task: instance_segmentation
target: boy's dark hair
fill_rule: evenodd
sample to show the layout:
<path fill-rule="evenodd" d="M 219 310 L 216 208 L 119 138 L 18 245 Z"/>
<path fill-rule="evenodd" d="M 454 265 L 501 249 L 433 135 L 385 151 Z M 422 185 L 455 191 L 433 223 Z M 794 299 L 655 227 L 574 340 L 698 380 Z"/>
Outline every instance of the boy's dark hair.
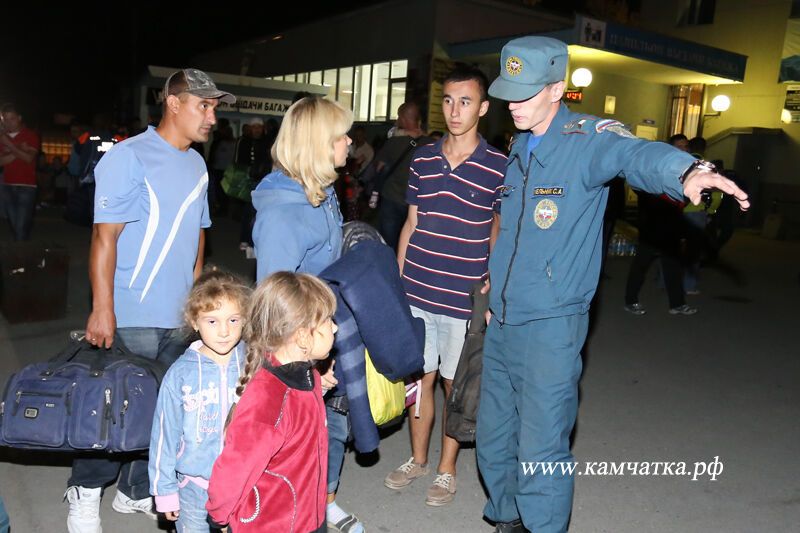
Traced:
<path fill-rule="evenodd" d="M 16 106 L 12 103 L 4 103 L 0 109 L 0 113 L 14 113 L 18 115 L 20 114 Z"/>
<path fill-rule="evenodd" d="M 460 82 L 472 80 L 476 81 L 479 87 L 480 96 L 481 102 L 488 100 L 488 88 L 489 84 L 488 79 L 482 71 L 476 67 L 462 64 L 459 65 L 447 75 L 443 82 L 443 85 L 450 82 Z"/>
<path fill-rule="evenodd" d="M 681 133 L 677 133 L 679 134 L 672 135 L 668 140 L 668 144 L 673 145 L 678 141 L 680 140 L 684 140 L 688 141 L 688 140 L 687 136 Z"/>
<path fill-rule="evenodd" d="M 697 136 L 689 140 L 689 152 L 695 154 L 695 153 L 702 154 L 706 151 L 707 144 L 706 140 L 702 136 Z"/>

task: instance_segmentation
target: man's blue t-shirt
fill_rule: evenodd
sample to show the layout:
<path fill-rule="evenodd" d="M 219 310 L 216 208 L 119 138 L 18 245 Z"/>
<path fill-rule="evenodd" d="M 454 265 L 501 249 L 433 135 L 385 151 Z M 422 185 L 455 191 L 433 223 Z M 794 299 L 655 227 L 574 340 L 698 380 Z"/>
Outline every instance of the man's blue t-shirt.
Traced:
<path fill-rule="evenodd" d="M 182 324 L 182 309 L 193 282 L 193 272 L 197 254 L 200 229 L 211 226 L 207 201 L 208 174 L 204 160 L 195 150 L 182 151 L 174 147 L 159 135 L 151 126 L 146 131 L 114 146 L 100 161 L 95 170 L 96 187 L 94 223 L 126 223 L 117 243 L 117 257 L 114 281 L 114 307 L 118 327 L 143 327 L 176 328 Z"/>

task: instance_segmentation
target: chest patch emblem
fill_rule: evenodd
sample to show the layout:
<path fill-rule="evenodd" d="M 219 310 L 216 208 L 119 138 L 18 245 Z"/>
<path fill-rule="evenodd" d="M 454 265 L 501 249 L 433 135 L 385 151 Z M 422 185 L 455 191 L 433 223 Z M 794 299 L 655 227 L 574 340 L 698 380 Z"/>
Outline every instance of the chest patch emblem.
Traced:
<path fill-rule="evenodd" d="M 505 67 L 508 74 L 512 76 L 516 76 L 520 74 L 522 70 L 523 66 L 522 61 L 516 56 L 509 56 L 505 64 Z"/>
<path fill-rule="evenodd" d="M 534 208 L 534 221 L 539 228 L 544 229 L 549 229 L 558 218 L 558 208 L 555 202 L 549 199 L 541 199 Z"/>

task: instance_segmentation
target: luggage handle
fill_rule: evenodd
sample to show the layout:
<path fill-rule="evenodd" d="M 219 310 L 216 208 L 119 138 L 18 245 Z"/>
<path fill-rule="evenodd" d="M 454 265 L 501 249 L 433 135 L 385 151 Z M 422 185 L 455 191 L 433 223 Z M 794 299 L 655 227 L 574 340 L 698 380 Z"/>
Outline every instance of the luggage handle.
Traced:
<path fill-rule="evenodd" d="M 90 349 L 94 351 L 95 355 L 90 365 L 90 371 L 91 375 L 96 377 L 102 375 L 104 371 L 104 366 L 103 362 L 105 358 L 110 352 L 116 355 L 131 356 L 132 354 L 127 348 L 117 334 L 115 333 L 114 341 L 111 348 L 107 348 L 96 347 L 91 344 L 83 337 L 76 339 L 72 339 L 69 345 L 54 358 L 50 362 L 49 366 L 40 374 L 44 377 L 49 377 L 64 363 L 70 361 L 76 357 L 81 351 Z"/>

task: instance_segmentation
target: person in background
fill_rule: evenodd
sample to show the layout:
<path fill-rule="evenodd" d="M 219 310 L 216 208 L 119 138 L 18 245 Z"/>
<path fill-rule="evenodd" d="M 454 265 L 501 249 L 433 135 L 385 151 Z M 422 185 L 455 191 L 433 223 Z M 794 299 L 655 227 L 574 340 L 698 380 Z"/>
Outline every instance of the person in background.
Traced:
<path fill-rule="evenodd" d="M 407 218 L 408 206 L 405 195 L 407 190 L 409 170 L 414 148 L 429 143 L 431 139 L 423 134 L 419 106 L 412 102 L 406 102 L 400 106 L 395 130 L 375 157 L 375 166 L 374 191 L 379 192 L 378 215 L 378 228 L 386 243 L 396 251 L 400 232 Z"/>
<path fill-rule="evenodd" d="M 366 134 L 363 126 L 357 126 L 352 130 L 353 138 L 353 142 L 350 147 L 349 153 L 349 157 L 355 160 L 355 166 L 354 171 L 356 178 L 363 172 L 372 161 L 374 157 L 374 151 L 372 147 L 366 140 Z"/>
<path fill-rule="evenodd" d="M 36 162 L 40 147 L 40 138 L 35 132 L 24 125 L 22 116 L 14 104 L 5 104 L 0 109 L 0 167 L 3 167 L 2 201 L 15 241 L 26 241 L 30 239 L 36 203 L 37 189 Z"/>
<path fill-rule="evenodd" d="M 234 161 L 236 142 L 228 119 L 219 120 L 209 152 L 209 158 L 208 163 L 210 180 L 209 187 L 209 203 L 212 214 L 224 211 L 227 207 L 227 196 L 222 189 L 221 184 L 225 171 Z"/>
<path fill-rule="evenodd" d="M 271 171 L 272 163 L 269 140 L 264 136 L 265 130 L 263 119 L 256 117 L 248 121 L 249 133 L 240 137 L 236 145 L 234 160 L 234 164 L 242 168 L 247 168 L 253 183 L 258 183 L 265 175 Z M 249 247 L 253 247 L 252 231 L 253 219 L 255 212 L 252 202 L 244 202 L 240 230 L 240 249 L 244 251 Z"/>

